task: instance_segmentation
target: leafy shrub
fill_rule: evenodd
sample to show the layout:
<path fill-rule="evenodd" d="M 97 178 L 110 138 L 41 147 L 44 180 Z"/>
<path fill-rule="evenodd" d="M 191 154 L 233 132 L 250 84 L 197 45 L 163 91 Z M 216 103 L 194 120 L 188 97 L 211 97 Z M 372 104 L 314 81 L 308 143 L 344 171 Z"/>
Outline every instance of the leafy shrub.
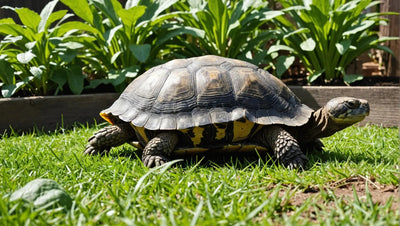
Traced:
<path fill-rule="evenodd" d="M 84 33 L 80 36 L 73 39 L 85 46 L 86 51 L 79 56 L 83 62 L 87 65 L 84 69 L 87 74 L 94 78 L 88 87 L 94 88 L 100 84 L 111 84 L 119 91 L 123 90 L 127 83 L 145 69 L 158 64 L 163 57 L 168 51 L 166 44 L 169 39 L 183 32 L 182 27 L 174 26 L 170 23 L 164 23 L 169 19 L 176 17 L 179 12 L 165 12 L 178 0 L 142 0 L 136 1 L 132 0 L 128 0 L 124 8 L 117 0 L 84 0 L 80 1 L 70 0 L 60 0 L 66 5 L 79 17 L 85 22 L 75 21 L 66 23 L 69 29 L 77 29 Z"/>
<path fill-rule="evenodd" d="M 290 1 L 279 0 L 290 18 L 279 17 L 275 21 L 280 32 L 283 37 L 282 41 L 273 46 L 269 51 L 284 50 L 288 50 L 300 59 L 310 74 L 307 80 L 311 83 L 321 76 L 325 81 L 329 81 L 333 79 L 342 79 L 348 84 L 357 80 L 362 79 L 362 75 L 346 75 L 345 69 L 356 57 L 370 49 L 375 48 L 393 53 L 386 47 L 379 44 L 395 38 L 392 37 L 384 37 L 380 38 L 374 28 L 380 24 L 388 22 L 380 16 L 395 14 L 393 13 L 364 13 L 364 10 L 377 5 L 380 1 L 362 0 L 337 0 L 333 1 L 323 0 L 316 0 L 312 1 L 308 0 L 288 0 Z"/>
<path fill-rule="evenodd" d="M 74 32 L 69 32 L 64 27 L 63 21 L 71 16 L 66 10 L 53 12 L 54 8 L 58 1 L 54 0 L 48 3 L 43 9 L 39 15 L 35 12 L 27 8 L 15 8 L 4 6 L 1 8 L 12 10 L 17 13 L 23 25 L 16 24 L 11 18 L 0 19 L 0 35 L 7 35 L 0 43 L 0 86 L 3 97 L 10 97 L 22 88 L 31 94 L 38 95 L 46 95 L 52 92 L 56 93 L 60 90 L 67 84 L 73 93 L 78 94 L 82 92 L 84 79 L 80 66 L 71 64 L 74 60 L 76 55 L 76 49 L 83 47 L 78 43 L 69 43 L 65 40 Z"/>
<path fill-rule="evenodd" d="M 259 29 L 271 19 L 282 15 L 284 12 L 270 10 L 267 6 L 266 2 L 259 0 L 232 1 L 218 0 L 186 0 L 188 1 L 179 2 L 175 7 L 187 13 L 180 15 L 181 22 L 195 31 L 194 35 L 186 37 L 180 35 L 180 40 L 183 47 L 179 54 L 188 57 L 210 54 L 233 58 L 237 58 L 260 64 L 267 56 L 265 49 L 265 44 L 270 40 L 277 37 L 273 29 Z"/>

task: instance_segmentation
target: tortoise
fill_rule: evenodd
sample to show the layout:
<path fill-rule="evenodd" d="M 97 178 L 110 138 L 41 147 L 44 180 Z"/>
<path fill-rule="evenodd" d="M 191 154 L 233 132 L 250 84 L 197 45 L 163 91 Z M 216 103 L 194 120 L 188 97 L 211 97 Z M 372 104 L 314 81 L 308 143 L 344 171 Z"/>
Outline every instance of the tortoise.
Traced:
<path fill-rule="evenodd" d="M 331 100 L 322 108 L 314 110 L 301 103 L 300 99 L 280 80 L 266 71 L 250 63 L 239 60 L 210 55 L 185 59 L 176 59 L 150 69 L 131 82 L 112 106 L 104 110 L 99 115 L 111 124 L 90 136 L 84 154 L 107 154 L 111 148 L 127 143 L 133 144 L 142 151 L 142 163 L 149 168 L 167 163 L 177 153 L 186 153 L 211 150 L 231 151 L 258 150 L 270 151 L 281 164 L 291 169 L 304 168 L 307 161 L 305 151 L 312 149 L 322 149 L 323 145 L 319 139 L 330 135 L 364 119 L 369 113 L 369 105 L 366 100 L 349 97 L 338 97 Z"/>

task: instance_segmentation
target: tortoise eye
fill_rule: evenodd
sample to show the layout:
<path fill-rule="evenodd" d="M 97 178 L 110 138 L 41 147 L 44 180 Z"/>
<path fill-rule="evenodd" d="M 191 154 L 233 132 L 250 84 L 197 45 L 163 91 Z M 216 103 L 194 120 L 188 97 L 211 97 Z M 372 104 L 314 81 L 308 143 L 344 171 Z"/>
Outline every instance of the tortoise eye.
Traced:
<path fill-rule="evenodd" d="M 348 101 L 346 104 L 348 107 L 354 109 L 359 107 L 361 103 L 360 102 L 359 100 L 351 100 L 353 101 Z"/>

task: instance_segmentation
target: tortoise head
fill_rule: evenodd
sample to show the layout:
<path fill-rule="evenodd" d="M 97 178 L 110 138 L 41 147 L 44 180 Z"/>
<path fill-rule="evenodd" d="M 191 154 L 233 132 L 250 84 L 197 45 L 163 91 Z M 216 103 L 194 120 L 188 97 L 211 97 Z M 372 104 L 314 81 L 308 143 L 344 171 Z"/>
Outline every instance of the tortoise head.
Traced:
<path fill-rule="evenodd" d="M 330 119 L 338 125 L 346 126 L 346 127 L 358 122 L 362 121 L 365 117 L 369 115 L 370 108 L 368 103 L 366 100 L 350 97 L 338 97 L 329 101 L 324 107 L 327 114 L 329 115 Z"/>

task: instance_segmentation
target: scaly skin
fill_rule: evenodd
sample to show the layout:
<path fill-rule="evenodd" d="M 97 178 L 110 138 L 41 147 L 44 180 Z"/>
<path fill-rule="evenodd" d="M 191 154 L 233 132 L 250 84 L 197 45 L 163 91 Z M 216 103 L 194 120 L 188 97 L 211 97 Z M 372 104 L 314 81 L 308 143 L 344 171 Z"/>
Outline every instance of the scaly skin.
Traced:
<path fill-rule="evenodd" d="M 109 126 L 108 126 L 96 132 L 88 139 L 88 143 L 84 152 L 84 154 L 88 154 L 92 155 L 99 154 L 104 154 L 108 153 L 111 148 L 119 146 L 125 143 L 136 139 L 135 133 L 133 129 L 129 123 L 121 123 Z"/>
<path fill-rule="evenodd" d="M 168 132 L 164 132 L 160 133 L 148 142 L 143 151 L 142 158 L 143 163 L 146 167 L 150 167 L 159 166 L 164 164 L 169 161 L 168 157 L 169 157 L 175 148 L 175 147 L 178 142 L 178 136 L 176 132 L 170 131 Z"/>
<path fill-rule="evenodd" d="M 297 140 L 288 132 L 279 126 L 266 126 L 260 132 L 255 135 L 255 141 L 266 146 L 266 147 L 270 147 L 277 159 L 286 167 L 290 169 L 304 169 L 308 159 L 305 155 L 301 150 Z"/>

